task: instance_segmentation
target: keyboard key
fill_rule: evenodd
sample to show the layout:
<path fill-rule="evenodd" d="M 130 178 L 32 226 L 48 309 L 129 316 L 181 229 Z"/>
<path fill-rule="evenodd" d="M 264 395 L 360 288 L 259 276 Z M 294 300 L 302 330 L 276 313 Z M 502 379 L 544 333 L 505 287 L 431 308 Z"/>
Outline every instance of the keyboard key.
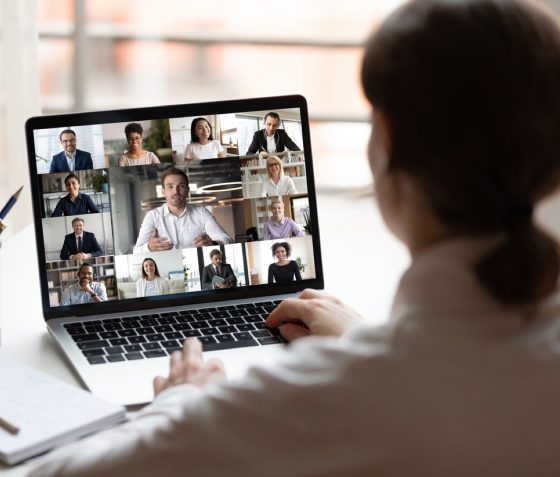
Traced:
<path fill-rule="evenodd" d="M 106 353 L 109 355 L 121 354 L 125 352 L 121 346 L 114 346 L 116 347 L 111 347 L 105 348 Z"/>
<path fill-rule="evenodd" d="M 221 334 L 223 335 L 218 335 L 216 336 L 216 340 L 219 342 L 228 342 L 235 341 L 233 335 L 229 334 Z"/>
<path fill-rule="evenodd" d="M 172 328 L 177 331 L 182 331 L 191 329 L 191 328 L 190 324 L 186 323 L 178 323 L 173 325 L 172 324 Z"/>
<path fill-rule="evenodd" d="M 185 338 L 193 337 L 197 337 L 201 336 L 201 335 L 200 331 L 196 330 L 187 330 L 182 332 Z"/>
<path fill-rule="evenodd" d="M 221 318 L 229 318 L 230 316 L 229 312 L 228 312 L 224 310 L 222 311 L 212 312 L 211 314 L 212 318 L 216 318 L 214 319 Z"/>
<path fill-rule="evenodd" d="M 77 344 L 78 348 L 82 350 L 89 349 L 93 349 L 107 347 L 109 346 L 109 342 L 105 340 L 94 340 L 96 341 L 91 341 L 80 343 Z"/>
<path fill-rule="evenodd" d="M 219 342 L 213 343 L 203 344 L 203 351 L 211 351 L 228 349 L 248 347 L 251 346 L 258 346 L 258 343 L 254 340 L 249 340 L 237 341 Z"/>
<path fill-rule="evenodd" d="M 172 317 L 162 317 L 156 320 L 162 325 L 167 325 L 176 323 L 176 320 Z"/>
<path fill-rule="evenodd" d="M 207 307 L 209 308 L 205 308 L 197 310 L 200 313 L 204 313 L 213 312 L 219 310 L 215 307 Z M 224 309 L 226 307 L 220 307 L 220 309 Z"/>
<path fill-rule="evenodd" d="M 185 315 L 183 316 L 178 316 L 176 319 L 178 323 L 189 323 L 197 320 L 191 315 Z"/>
<path fill-rule="evenodd" d="M 164 336 L 161 334 L 150 334 L 152 335 L 147 335 L 146 338 L 149 342 L 161 341 L 165 340 Z"/>
<path fill-rule="evenodd" d="M 275 336 L 271 336 L 271 337 L 258 338 L 257 341 L 262 345 L 275 344 L 282 343 L 282 342 L 279 338 Z"/>
<path fill-rule="evenodd" d="M 263 307 L 266 313 L 269 313 L 273 311 L 276 307 L 275 305 L 268 305 Z"/>
<path fill-rule="evenodd" d="M 128 338 L 128 341 L 133 344 L 142 343 L 146 342 L 146 338 L 143 336 L 132 336 Z"/>
<path fill-rule="evenodd" d="M 75 335 L 86 334 L 86 331 L 82 326 L 78 327 L 67 328 L 67 332 L 71 335 L 73 336 Z"/>
<path fill-rule="evenodd" d="M 266 322 L 264 321 L 260 321 L 262 322 L 254 323 L 253 322 L 253 326 L 258 329 L 267 329 Z"/>
<path fill-rule="evenodd" d="M 109 342 L 112 344 L 110 345 L 117 346 L 124 345 L 128 344 L 128 340 L 125 338 L 118 338 L 114 339 L 110 339 Z"/>
<path fill-rule="evenodd" d="M 169 332 L 173 331 L 172 327 L 169 325 L 158 325 L 153 327 L 156 332 L 159 333 Z"/>
<path fill-rule="evenodd" d="M 260 322 L 264 321 L 265 318 L 262 316 L 258 314 L 256 315 L 250 315 L 245 317 L 245 320 L 249 323 L 253 323 Z"/>
<path fill-rule="evenodd" d="M 176 348 L 180 347 L 179 343 L 175 340 L 170 340 L 166 341 L 163 341 L 160 343 L 163 348 L 170 348 L 174 347 Z"/>
<path fill-rule="evenodd" d="M 72 323 L 67 323 L 62 326 L 67 329 L 79 327 L 77 328 L 83 328 L 83 323 L 81 322 L 76 322 Z"/>
<path fill-rule="evenodd" d="M 276 300 L 272 302 L 277 306 L 281 303 L 282 303 L 283 300 Z"/>
<path fill-rule="evenodd" d="M 261 307 L 252 307 L 250 308 L 246 308 L 247 313 L 250 315 L 256 315 L 261 314 L 265 312 L 263 308 Z"/>
<path fill-rule="evenodd" d="M 215 309 L 218 311 L 229 310 L 237 309 L 235 305 L 223 305 L 225 306 L 221 306 Z"/>
<path fill-rule="evenodd" d="M 155 342 L 151 343 L 145 343 L 142 345 L 143 349 L 148 351 L 153 350 L 161 349 L 159 342 Z"/>
<path fill-rule="evenodd" d="M 127 329 L 131 329 L 138 328 L 142 326 L 140 322 L 141 321 L 127 321 L 122 324 L 122 328 Z"/>
<path fill-rule="evenodd" d="M 124 355 L 127 360 L 134 360 L 143 359 L 143 355 L 139 352 L 132 352 Z"/>
<path fill-rule="evenodd" d="M 152 318 L 148 318 L 140 321 L 141 327 L 150 327 L 155 326 L 159 324 L 157 320 Z"/>
<path fill-rule="evenodd" d="M 174 311 L 175 312 L 169 312 L 161 313 L 160 316 L 163 317 L 167 317 L 176 316 L 178 313 Z"/>
<path fill-rule="evenodd" d="M 269 337 L 273 335 L 266 329 L 262 330 L 252 331 L 251 334 L 256 338 L 258 338 Z"/>
<path fill-rule="evenodd" d="M 205 328 L 200 330 L 200 332 L 205 336 L 217 335 L 220 334 L 220 330 L 219 330 L 216 328 Z"/>
<path fill-rule="evenodd" d="M 98 320 L 92 320 L 84 323 L 86 324 L 84 325 L 101 325 L 102 323 L 102 321 Z"/>
<path fill-rule="evenodd" d="M 247 340 L 251 340 L 253 339 L 249 332 L 238 332 L 237 333 L 233 333 L 233 335 L 237 340 L 242 341 Z"/>
<path fill-rule="evenodd" d="M 211 327 L 225 326 L 227 324 L 225 320 L 223 319 L 210 319 L 212 320 L 208 320 L 208 325 Z"/>
<path fill-rule="evenodd" d="M 212 344 L 217 342 L 215 338 L 212 336 L 202 336 L 204 337 L 199 337 L 199 339 L 202 343 L 204 345 Z"/>
<path fill-rule="evenodd" d="M 233 317 L 235 318 L 231 318 L 224 320 L 230 325 L 236 325 L 245 323 L 245 321 L 243 318 L 239 317 Z"/>
<path fill-rule="evenodd" d="M 99 340 L 100 336 L 96 333 L 89 333 L 87 334 L 75 335 L 71 338 L 77 343 L 79 343 L 88 341 Z"/>
<path fill-rule="evenodd" d="M 255 330 L 255 327 L 252 325 L 254 324 L 245 323 L 247 324 L 243 324 L 237 325 L 237 327 L 239 331 L 250 331 Z"/>
<path fill-rule="evenodd" d="M 106 363 L 105 358 L 101 356 L 98 356 L 94 357 L 88 357 L 87 359 L 89 363 L 93 365 L 98 364 L 102 364 Z"/>
<path fill-rule="evenodd" d="M 142 327 L 136 329 L 136 332 L 140 335 L 154 334 L 155 332 L 154 328 L 152 327 Z"/>
<path fill-rule="evenodd" d="M 137 321 L 138 321 L 143 317 L 139 316 L 127 316 L 129 317 L 124 317 L 122 318 L 122 322 Z"/>
<path fill-rule="evenodd" d="M 197 319 L 197 321 L 211 319 L 211 315 L 208 313 L 197 313 L 193 315 L 196 321 Z"/>
<path fill-rule="evenodd" d="M 121 330 L 116 332 L 120 335 L 118 336 L 125 337 L 136 336 L 137 334 L 135 330 L 136 329 L 124 329 L 126 330 Z"/>
<path fill-rule="evenodd" d="M 196 321 L 191 323 L 191 327 L 194 329 L 208 328 L 208 323 L 205 321 Z"/>
<path fill-rule="evenodd" d="M 114 338 L 118 338 L 118 333 L 114 331 L 104 331 L 106 332 L 101 332 L 99 333 L 100 337 L 105 339 Z"/>
<path fill-rule="evenodd" d="M 127 352 L 137 352 L 142 350 L 142 348 L 140 345 L 136 344 L 132 344 L 130 345 L 125 345 L 124 348 Z"/>
<path fill-rule="evenodd" d="M 114 354 L 116 355 L 108 355 L 106 358 L 108 362 L 119 362 L 124 361 L 124 357 L 123 356 L 119 354 Z"/>
<path fill-rule="evenodd" d="M 164 333 L 165 338 L 170 339 L 177 339 L 182 340 L 183 338 L 183 336 L 181 332 L 175 331 L 176 332 Z"/>
<path fill-rule="evenodd" d="M 110 318 L 103 320 L 104 325 L 105 324 L 109 323 L 111 324 L 115 323 L 119 323 L 121 322 L 121 318 Z"/>
<path fill-rule="evenodd" d="M 247 315 L 247 311 L 244 309 L 233 309 L 235 310 L 230 310 L 229 313 L 230 313 L 232 317 L 236 317 Z"/>
<path fill-rule="evenodd" d="M 106 331 L 112 331 L 119 330 L 123 329 L 123 326 L 119 323 L 107 323 L 103 325 L 103 326 Z"/>
<path fill-rule="evenodd" d="M 218 327 L 219 332 L 224 334 L 228 333 L 232 333 L 237 332 L 236 326 L 228 325 L 226 326 L 222 326 Z"/>
<path fill-rule="evenodd" d="M 82 350 L 83 355 L 87 357 L 90 357 L 101 356 L 105 355 L 105 350 L 102 348 L 98 348 L 100 349 L 90 349 Z"/>
<path fill-rule="evenodd" d="M 167 353 L 162 349 L 158 350 L 155 350 L 145 351 L 144 354 L 146 358 L 165 357 L 167 357 Z"/>

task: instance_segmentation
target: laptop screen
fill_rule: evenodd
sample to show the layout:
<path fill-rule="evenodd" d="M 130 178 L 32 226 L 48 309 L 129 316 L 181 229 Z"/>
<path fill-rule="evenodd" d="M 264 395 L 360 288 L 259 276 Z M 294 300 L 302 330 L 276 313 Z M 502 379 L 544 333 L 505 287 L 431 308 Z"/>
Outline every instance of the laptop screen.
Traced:
<path fill-rule="evenodd" d="M 46 318 L 166 307 L 290 293 L 307 287 L 322 288 L 323 284 L 307 107 L 301 95 L 280 97 L 86 113 L 31 118 L 26 125 L 43 305 Z"/>

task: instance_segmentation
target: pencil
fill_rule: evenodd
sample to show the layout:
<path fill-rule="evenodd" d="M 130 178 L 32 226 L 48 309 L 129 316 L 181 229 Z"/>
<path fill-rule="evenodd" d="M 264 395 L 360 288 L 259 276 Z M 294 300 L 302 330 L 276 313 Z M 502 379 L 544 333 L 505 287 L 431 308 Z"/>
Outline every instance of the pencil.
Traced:
<path fill-rule="evenodd" d="M 0 427 L 11 434 L 15 435 L 18 434 L 19 430 L 20 430 L 19 427 L 18 427 L 1 417 L 0 418 Z"/>

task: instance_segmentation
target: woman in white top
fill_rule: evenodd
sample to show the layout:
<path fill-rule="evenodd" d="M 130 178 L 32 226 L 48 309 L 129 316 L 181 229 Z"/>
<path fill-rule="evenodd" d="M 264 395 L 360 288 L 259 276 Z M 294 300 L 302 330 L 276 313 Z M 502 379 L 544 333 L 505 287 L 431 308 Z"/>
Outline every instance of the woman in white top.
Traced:
<path fill-rule="evenodd" d="M 260 196 L 263 197 L 267 196 L 272 197 L 287 195 L 292 195 L 297 193 L 293 180 L 288 176 L 284 174 L 283 165 L 282 160 L 277 156 L 273 155 L 266 158 L 266 174 L 263 179 L 261 187 Z"/>
<path fill-rule="evenodd" d="M 366 322 L 339 300 L 313 290 L 303 291 L 299 299 L 285 299 L 268 317 L 267 326 L 278 327 L 287 340 L 298 338 L 271 367 L 255 366 L 245 378 L 227 382 L 220 360 L 203 360 L 201 342 L 189 339 L 183 353 L 172 354 L 169 377 L 155 379 L 156 400 L 130 422 L 64 450 L 30 476 L 155 476 L 170 477 L 181 471 L 190 476 L 409 476 L 452 477 L 497 476 L 560 476 L 560 294 L 557 287 L 560 265 L 557 243 L 537 227 L 531 210 L 560 183 L 560 32 L 557 20 L 537 2 L 521 0 L 412 0 L 383 22 L 366 46 L 361 82 L 373 109 L 373 129 L 369 148 L 378 204 L 386 225 L 409 249 L 412 263 L 401 279 L 389 320 L 380 327 Z M 361 233 L 360 223 L 340 230 L 369 247 L 379 246 Z M 349 286 L 365 273 L 353 262 L 348 265 Z M 372 273 L 376 264 L 364 264 Z"/>
<path fill-rule="evenodd" d="M 193 120 L 191 124 L 191 143 L 187 145 L 185 152 L 185 160 L 200 159 L 225 158 L 226 154 L 222 146 L 218 140 L 213 139 L 211 124 L 204 118 L 200 117 Z"/>
<path fill-rule="evenodd" d="M 170 290 L 168 280 L 161 277 L 156 263 L 153 259 L 148 257 L 143 260 L 141 270 L 142 268 L 142 278 L 138 279 L 136 283 L 137 297 L 144 297 L 168 294 Z"/>
<path fill-rule="evenodd" d="M 119 158 L 118 165 L 120 167 L 143 165 L 158 164 L 161 162 L 154 153 L 144 150 L 142 146 L 143 140 L 143 127 L 138 123 L 129 123 L 125 128 L 125 134 L 128 145 L 127 153 Z"/>

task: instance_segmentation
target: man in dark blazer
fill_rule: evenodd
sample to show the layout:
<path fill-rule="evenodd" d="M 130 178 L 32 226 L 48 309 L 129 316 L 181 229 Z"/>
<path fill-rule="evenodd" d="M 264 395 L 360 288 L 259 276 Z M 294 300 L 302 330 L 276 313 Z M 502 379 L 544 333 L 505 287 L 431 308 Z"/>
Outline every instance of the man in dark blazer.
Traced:
<path fill-rule="evenodd" d="M 67 260 L 90 259 L 102 255 L 102 250 L 98 243 L 94 234 L 83 230 L 84 226 L 84 219 L 77 217 L 72 220 L 72 225 L 74 232 L 65 236 L 64 243 L 60 253 L 61 260 Z"/>
<path fill-rule="evenodd" d="M 278 153 L 282 152 L 286 149 L 293 151 L 300 151 L 301 149 L 297 146 L 283 129 L 278 129 L 280 122 L 280 118 L 278 114 L 274 112 L 268 112 L 264 118 L 265 128 L 254 133 L 253 139 L 247 151 L 247 155 L 259 152 Z"/>
<path fill-rule="evenodd" d="M 87 152 L 77 149 L 76 144 L 77 144 L 76 135 L 74 131 L 70 129 L 66 129 L 60 133 L 59 139 L 63 149 L 63 151 L 53 156 L 50 167 L 50 173 L 63 172 L 70 172 L 78 170 L 93 169 L 93 164 L 91 154 Z"/>
<path fill-rule="evenodd" d="M 202 276 L 202 289 L 227 288 L 235 287 L 237 284 L 237 279 L 230 265 L 222 262 L 222 253 L 217 249 L 213 249 L 210 253 L 211 263 L 204 268 Z M 215 275 L 224 280 L 214 280 Z"/>

